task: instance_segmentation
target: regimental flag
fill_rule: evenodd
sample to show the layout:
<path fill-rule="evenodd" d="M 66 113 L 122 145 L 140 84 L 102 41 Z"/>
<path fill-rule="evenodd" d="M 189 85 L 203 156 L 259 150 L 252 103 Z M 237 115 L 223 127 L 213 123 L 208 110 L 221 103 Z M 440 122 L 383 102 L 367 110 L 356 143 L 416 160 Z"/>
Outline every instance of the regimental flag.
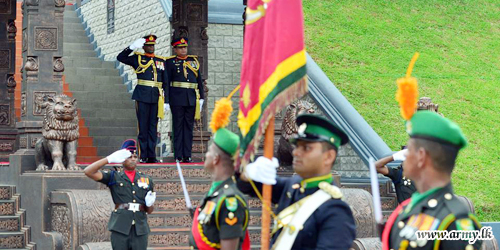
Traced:
<path fill-rule="evenodd" d="M 275 114 L 295 100 L 307 93 L 306 66 L 306 55 L 304 41 L 303 17 L 301 0 L 248 0 L 246 12 L 243 56 L 240 85 L 240 98 L 238 120 L 238 125 L 242 135 L 240 147 L 240 160 L 243 166 L 250 160 L 258 146 L 269 121 Z"/>

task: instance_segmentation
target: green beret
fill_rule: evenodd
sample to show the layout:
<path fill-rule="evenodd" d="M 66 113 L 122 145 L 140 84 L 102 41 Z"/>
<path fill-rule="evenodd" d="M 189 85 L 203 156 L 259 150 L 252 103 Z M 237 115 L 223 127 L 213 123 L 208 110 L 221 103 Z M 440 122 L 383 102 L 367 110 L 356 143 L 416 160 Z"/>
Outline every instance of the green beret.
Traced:
<path fill-rule="evenodd" d="M 214 135 L 213 140 L 214 143 L 225 152 L 231 156 L 234 156 L 237 151 L 239 146 L 240 140 L 239 136 L 225 128 L 219 128 Z"/>
<path fill-rule="evenodd" d="M 308 114 L 298 115 L 296 122 L 299 127 L 298 134 L 290 139 L 291 143 L 295 143 L 299 140 L 315 142 L 320 142 L 324 141 L 329 143 L 334 146 L 338 149 L 342 145 L 346 144 L 349 140 L 347 135 L 339 128 L 335 125 L 329 120 L 318 115 Z"/>
<path fill-rule="evenodd" d="M 445 144 L 450 144 L 456 146 L 461 149 L 467 145 L 467 140 L 458 125 L 446 118 L 445 118 L 434 112 L 428 111 L 420 111 L 415 113 L 411 119 L 406 123 L 406 129 L 411 138 L 419 138 L 426 139 L 437 142 Z"/>

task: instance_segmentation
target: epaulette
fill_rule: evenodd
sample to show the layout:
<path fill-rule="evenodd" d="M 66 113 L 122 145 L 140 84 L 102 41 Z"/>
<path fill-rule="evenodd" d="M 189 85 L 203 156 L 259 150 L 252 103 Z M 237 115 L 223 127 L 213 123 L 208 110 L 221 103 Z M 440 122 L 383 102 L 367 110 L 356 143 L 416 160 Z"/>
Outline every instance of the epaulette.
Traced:
<path fill-rule="evenodd" d="M 445 203 L 447 208 L 450 210 L 451 214 L 454 214 L 456 218 L 465 217 L 469 214 L 469 209 L 456 195 L 448 193 L 444 194 L 444 199 L 442 199 Z"/>
<path fill-rule="evenodd" d="M 196 55 L 188 55 L 188 57 L 197 58 L 199 57 Z"/>
<path fill-rule="evenodd" d="M 231 187 L 227 184 L 225 184 L 225 186 L 221 189 L 224 191 L 224 195 L 227 197 L 233 197 L 237 195 L 235 194 L 237 194 L 233 188 L 228 188 Z"/>
<path fill-rule="evenodd" d="M 143 57 L 144 53 L 138 52 L 134 52 L 135 55 L 142 55 Z"/>
<path fill-rule="evenodd" d="M 326 182 L 322 182 L 320 183 L 319 184 L 319 188 L 329 194 L 335 199 L 340 199 L 344 196 L 343 195 L 340 189 L 337 187 Z"/>
<path fill-rule="evenodd" d="M 176 55 L 171 55 L 173 56 L 164 57 L 164 60 L 167 60 L 172 59 L 176 57 Z"/>

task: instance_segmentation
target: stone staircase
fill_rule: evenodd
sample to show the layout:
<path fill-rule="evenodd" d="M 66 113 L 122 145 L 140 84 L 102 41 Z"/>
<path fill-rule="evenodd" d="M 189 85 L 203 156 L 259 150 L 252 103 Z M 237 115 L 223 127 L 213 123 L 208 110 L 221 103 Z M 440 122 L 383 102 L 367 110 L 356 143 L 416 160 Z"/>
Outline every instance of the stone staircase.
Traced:
<path fill-rule="evenodd" d="M 20 209 L 20 204 L 21 200 L 20 195 L 16 194 L 16 190 L 15 186 L 1 185 L 0 188 L 0 249 L 23 249 L 36 250 L 36 244 L 31 241 L 31 230 L 30 226 L 25 225 L 26 216 L 26 212 L 24 209 Z"/>
<path fill-rule="evenodd" d="M 63 39 L 64 49 L 65 81 L 67 85 L 65 92 L 77 99 L 77 103 L 83 123 L 88 129 L 88 138 L 86 144 L 80 144 L 78 154 L 80 162 L 92 162 L 96 156 L 105 156 L 115 151 L 125 139 L 137 138 L 137 129 L 135 111 L 135 106 L 118 70 L 115 66 L 115 62 L 103 61 L 97 57 L 97 53 L 89 42 L 89 38 L 73 6 L 69 5 L 65 7 L 64 18 L 64 35 Z M 88 140 L 92 140 L 90 146 Z M 93 150 L 92 144 L 95 146 Z"/>

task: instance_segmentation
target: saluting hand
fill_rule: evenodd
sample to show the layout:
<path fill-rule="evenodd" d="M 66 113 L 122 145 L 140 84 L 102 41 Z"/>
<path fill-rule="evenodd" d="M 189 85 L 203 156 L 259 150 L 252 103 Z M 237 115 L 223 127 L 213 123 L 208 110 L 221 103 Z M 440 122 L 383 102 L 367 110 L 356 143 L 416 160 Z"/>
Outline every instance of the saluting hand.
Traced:
<path fill-rule="evenodd" d="M 146 205 L 147 207 L 151 207 L 154 203 L 156 199 L 156 192 L 148 191 L 148 193 L 146 195 L 145 199 Z"/>
<path fill-rule="evenodd" d="M 119 150 L 106 157 L 108 162 L 108 163 L 112 164 L 113 163 L 121 163 L 131 156 L 131 152 L 129 150 L 125 149 L 120 149 L 122 150 Z"/>
<path fill-rule="evenodd" d="M 141 38 L 139 39 L 138 39 L 132 43 L 129 47 L 131 50 L 134 50 L 139 48 L 142 48 L 144 45 L 146 41 L 146 39 L 145 38 Z"/>
<path fill-rule="evenodd" d="M 398 151 L 397 153 L 393 154 L 393 159 L 396 161 L 405 161 L 408 149 L 403 149 L 405 150 Z"/>

